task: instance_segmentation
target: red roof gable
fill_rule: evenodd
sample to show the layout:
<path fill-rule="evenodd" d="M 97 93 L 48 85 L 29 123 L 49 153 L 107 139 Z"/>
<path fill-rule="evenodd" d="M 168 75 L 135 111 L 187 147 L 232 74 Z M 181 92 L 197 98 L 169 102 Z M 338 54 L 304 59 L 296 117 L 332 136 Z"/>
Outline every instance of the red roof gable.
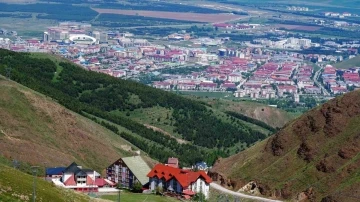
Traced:
<path fill-rule="evenodd" d="M 95 184 L 94 180 L 89 176 L 87 176 L 86 179 L 86 183 L 87 185 L 91 185 Z"/>
<path fill-rule="evenodd" d="M 188 170 L 185 170 L 168 166 L 162 164 L 158 164 L 148 173 L 147 177 L 156 177 L 160 179 L 164 179 L 167 181 L 173 178 L 174 178 L 179 182 L 182 187 L 187 187 L 192 183 L 196 181 L 200 177 L 204 179 L 206 183 L 211 183 L 212 181 L 210 177 L 203 171 L 198 171 L 196 172 Z"/>
<path fill-rule="evenodd" d="M 74 177 L 74 175 L 72 175 L 64 182 L 65 186 L 75 186 L 76 184 Z"/>

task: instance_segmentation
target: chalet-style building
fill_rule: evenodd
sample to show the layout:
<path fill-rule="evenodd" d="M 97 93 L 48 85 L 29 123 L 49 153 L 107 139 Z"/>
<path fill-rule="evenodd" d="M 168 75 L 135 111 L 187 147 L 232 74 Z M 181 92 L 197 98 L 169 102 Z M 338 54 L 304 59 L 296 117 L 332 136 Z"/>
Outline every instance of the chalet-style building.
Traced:
<path fill-rule="evenodd" d="M 63 171 L 67 168 L 65 167 L 54 167 L 52 168 L 46 168 L 46 180 L 51 181 L 53 179 L 60 179 L 62 177 L 63 173 Z"/>
<path fill-rule="evenodd" d="M 124 188 L 128 188 L 131 189 L 136 182 L 140 182 L 144 188 L 145 185 L 146 187 L 149 182 L 147 176 L 151 169 L 147 164 L 142 158 L 141 156 L 131 156 L 133 157 L 129 157 L 121 158 L 119 159 L 109 166 L 107 167 L 106 172 L 106 179 L 110 180 L 118 184 Z"/>
<path fill-rule="evenodd" d="M 96 192 L 98 191 L 98 187 L 95 182 L 96 178 L 100 178 L 100 174 L 93 170 L 89 169 L 84 169 L 80 166 L 78 166 L 74 161 L 73 163 L 63 170 L 62 176 L 60 179 L 61 184 L 66 188 L 75 189 L 73 190 L 84 192 Z M 58 184 L 59 186 L 59 181 Z"/>
<path fill-rule="evenodd" d="M 101 178 L 100 174 L 95 171 L 91 169 L 84 169 L 80 166 L 74 162 L 67 167 L 60 167 L 46 168 L 46 180 L 49 180 L 57 186 L 82 192 L 98 192 L 98 188 L 105 187 L 113 187 L 117 184 L 106 179 Z"/>
<path fill-rule="evenodd" d="M 161 164 L 157 164 L 148 174 L 150 184 L 149 185 L 149 190 L 156 190 L 157 187 L 161 187 L 165 191 L 176 192 L 174 193 L 188 195 L 198 193 L 203 193 L 207 199 L 209 196 L 209 188 L 212 181 L 210 177 L 203 171 L 199 171 L 195 172 L 190 170 L 186 170 L 165 165 Z"/>

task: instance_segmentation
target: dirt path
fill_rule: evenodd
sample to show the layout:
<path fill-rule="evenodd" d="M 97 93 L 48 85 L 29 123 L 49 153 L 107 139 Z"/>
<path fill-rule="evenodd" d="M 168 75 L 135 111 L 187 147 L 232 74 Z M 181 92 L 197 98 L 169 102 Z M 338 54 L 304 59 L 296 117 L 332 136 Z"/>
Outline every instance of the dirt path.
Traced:
<path fill-rule="evenodd" d="M 145 124 L 143 125 L 146 127 L 152 129 L 155 131 L 159 132 L 171 137 L 176 139 L 178 143 L 183 144 L 188 143 L 187 141 L 179 138 L 174 137 L 174 136 L 167 132 L 157 127 L 151 125 Z"/>
<path fill-rule="evenodd" d="M 211 187 L 217 190 L 226 194 L 232 195 L 237 197 L 249 199 L 265 202 L 280 202 L 282 201 L 276 200 L 274 200 L 261 197 L 248 195 L 237 192 L 232 191 L 225 188 L 220 185 L 217 184 L 213 182 L 213 183 L 210 184 L 210 188 Z"/>

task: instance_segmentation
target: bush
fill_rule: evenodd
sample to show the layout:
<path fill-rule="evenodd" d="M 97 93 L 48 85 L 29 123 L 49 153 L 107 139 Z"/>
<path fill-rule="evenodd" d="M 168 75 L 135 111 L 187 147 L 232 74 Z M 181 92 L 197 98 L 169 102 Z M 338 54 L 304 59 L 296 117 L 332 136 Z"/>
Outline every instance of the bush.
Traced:
<path fill-rule="evenodd" d="M 137 181 L 133 186 L 133 187 L 132 191 L 136 193 L 141 193 L 142 191 L 142 184 L 141 183 Z"/>
<path fill-rule="evenodd" d="M 205 197 L 205 195 L 204 194 L 200 192 L 200 193 L 195 194 L 192 200 L 195 202 L 206 202 Z"/>

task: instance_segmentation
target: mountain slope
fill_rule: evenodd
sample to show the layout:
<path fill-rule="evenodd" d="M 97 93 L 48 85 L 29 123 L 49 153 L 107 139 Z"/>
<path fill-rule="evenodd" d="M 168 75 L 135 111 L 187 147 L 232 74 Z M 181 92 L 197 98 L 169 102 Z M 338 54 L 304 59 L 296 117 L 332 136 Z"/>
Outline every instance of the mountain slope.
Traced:
<path fill-rule="evenodd" d="M 34 165 L 45 166 L 65 166 L 74 161 L 81 165 L 101 171 L 108 165 L 122 156 L 129 155 L 132 145 L 115 134 L 90 120 L 68 110 L 63 107 L 49 98 L 44 96 L 14 82 L 6 80 L 4 77 L 0 77 L 0 146 L 1 150 L 0 154 L 9 159 L 13 159 Z"/>
<path fill-rule="evenodd" d="M 208 105 L 167 92 L 134 82 L 115 78 L 107 75 L 89 71 L 69 62 L 55 61 L 46 58 L 34 58 L 31 54 L 13 52 L 5 50 L 0 50 L 0 73 L 5 74 L 8 67 L 12 67 L 12 79 L 17 82 L 57 100 L 60 104 L 73 111 L 90 118 L 111 130 L 147 153 L 152 157 L 160 161 L 164 161 L 170 156 L 177 156 L 184 165 L 190 165 L 201 160 L 211 163 L 219 156 L 227 156 L 235 151 L 266 138 L 267 134 L 253 128 L 234 118 L 228 118 L 224 112 L 220 118 Z M 150 118 L 150 112 L 154 120 L 145 120 L 137 117 Z M 185 141 L 179 143 L 179 138 Z M 160 128 L 154 131 L 154 127 Z"/>
<path fill-rule="evenodd" d="M 235 112 L 258 120 L 264 122 L 269 125 L 275 128 L 281 128 L 287 123 L 295 118 L 295 115 L 289 113 L 283 110 L 276 108 L 260 103 L 253 102 L 247 101 L 233 101 L 222 99 L 200 99 L 209 104 L 214 108 L 218 109 L 225 112 L 228 111 Z"/>
<path fill-rule="evenodd" d="M 211 172 L 214 179 L 221 181 L 225 185 L 237 190 L 251 181 L 255 181 L 260 193 L 269 196 L 285 199 L 316 201 L 358 201 L 360 190 L 360 117 L 360 91 L 355 91 L 332 100 L 317 108 L 312 110 L 288 124 L 275 135 L 243 152 L 217 162 Z"/>
<path fill-rule="evenodd" d="M 336 63 L 334 66 L 337 68 L 342 69 L 346 69 L 360 66 L 360 56 L 358 56 L 354 57 L 355 58 L 345 60 L 339 63 Z"/>
<path fill-rule="evenodd" d="M 32 201 L 33 181 L 33 176 L 30 175 L 1 164 L 0 165 L 0 201 L 5 202 L 13 202 L 28 201 Z M 64 202 L 70 200 L 76 202 L 86 202 L 90 200 L 88 196 L 69 190 L 62 188 L 57 187 L 48 182 L 41 179 L 37 179 L 36 190 L 36 201 L 41 201 Z M 91 201 L 96 201 L 95 199 Z"/>

